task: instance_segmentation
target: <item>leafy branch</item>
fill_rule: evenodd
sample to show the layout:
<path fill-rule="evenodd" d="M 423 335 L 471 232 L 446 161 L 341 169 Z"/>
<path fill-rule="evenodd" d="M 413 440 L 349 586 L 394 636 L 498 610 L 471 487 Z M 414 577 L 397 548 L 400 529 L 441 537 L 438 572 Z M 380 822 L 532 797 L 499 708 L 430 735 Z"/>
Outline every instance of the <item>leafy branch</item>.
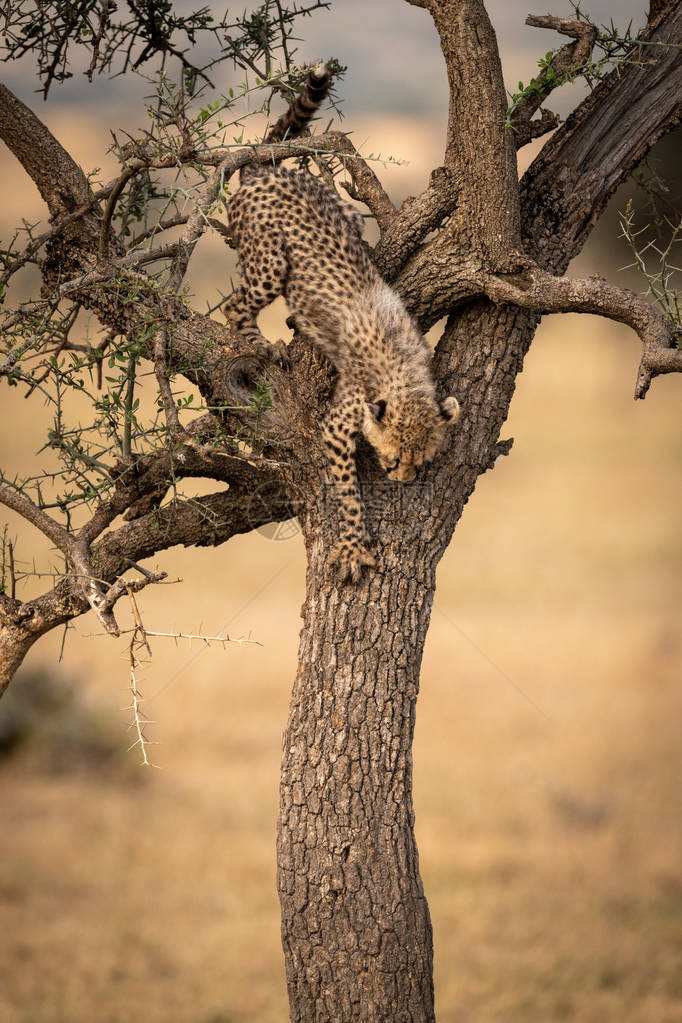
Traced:
<path fill-rule="evenodd" d="M 263 79 L 270 77 L 277 50 L 281 50 L 287 65 L 296 51 L 292 46 L 296 20 L 330 6 L 326 0 L 315 0 L 307 6 L 284 6 L 277 0 L 267 0 L 255 10 L 231 20 L 228 12 L 216 19 L 207 5 L 183 15 L 177 12 L 171 0 L 132 0 L 120 5 L 111 0 L 49 0 L 36 3 L 31 0 L 5 0 L 0 11 L 3 22 L 4 45 L 0 50 L 0 59 L 7 61 L 20 59 L 28 53 L 35 57 L 43 95 L 46 99 L 52 84 L 72 78 L 71 55 L 84 56 L 82 71 L 91 82 L 94 75 L 106 72 L 120 74 L 141 68 L 158 57 L 162 70 L 173 57 L 181 64 L 186 89 L 191 93 L 200 79 L 210 84 L 210 70 L 227 59 L 243 71 L 251 70 Z"/>
<path fill-rule="evenodd" d="M 510 101 L 506 111 L 504 128 L 516 130 L 532 116 L 552 91 L 582 77 L 592 89 L 612 71 L 626 65 L 642 66 L 655 63 L 661 48 L 680 49 L 679 45 L 656 40 L 643 40 L 634 33 L 631 21 L 624 31 L 619 30 L 611 19 L 608 25 L 597 25 L 581 8 L 579 2 L 571 2 L 573 10 L 573 20 L 547 15 L 530 15 L 525 23 L 534 27 L 551 28 L 576 39 L 576 43 L 550 50 L 538 61 L 539 74 L 526 83 L 519 81 L 517 91 L 508 91 Z M 540 123 L 545 131 L 557 126 L 559 119 L 552 115 L 541 122 L 533 122 L 539 130 Z"/>

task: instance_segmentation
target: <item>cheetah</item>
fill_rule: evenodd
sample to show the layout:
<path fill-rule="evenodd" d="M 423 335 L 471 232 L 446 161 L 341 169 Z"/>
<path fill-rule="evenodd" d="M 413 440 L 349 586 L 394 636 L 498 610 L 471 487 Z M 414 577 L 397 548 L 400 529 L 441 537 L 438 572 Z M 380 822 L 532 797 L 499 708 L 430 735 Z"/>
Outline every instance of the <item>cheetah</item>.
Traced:
<path fill-rule="evenodd" d="M 257 327 L 258 312 L 282 294 L 291 314 L 288 322 L 330 359 L 338 375 L 332 403 L 323 427 L 323 443 L 340 508 L 339 540 L 330 556 L 342 580 L 358 581 L 364 567 L 375 567 L 375 559 L 369 550 L 354 456 L 358 437 L 362 434 L 373 448 L 389 480 L 412 482 L 420 466 L 432 459 L 445 442 L 448 428 L 460 414 L 455 396 L 438 403 L 431 367 L 432 351 L 396 292 L 379 276 L 362 237 L 363 220 L 356 210 L 309 171 L 251 165 L 242 169 L 239 188 L 228 207 L 229 228 L 239 255 L 242 282 L 223 308 L 230 323 L 243 336 L 260 345 L 267 343 Z M 330 78 L 324 63 L 311 70 L 304 91 L 266 136 L 266 141 L 275 141 L 301 133 L 330 90 Z"/>

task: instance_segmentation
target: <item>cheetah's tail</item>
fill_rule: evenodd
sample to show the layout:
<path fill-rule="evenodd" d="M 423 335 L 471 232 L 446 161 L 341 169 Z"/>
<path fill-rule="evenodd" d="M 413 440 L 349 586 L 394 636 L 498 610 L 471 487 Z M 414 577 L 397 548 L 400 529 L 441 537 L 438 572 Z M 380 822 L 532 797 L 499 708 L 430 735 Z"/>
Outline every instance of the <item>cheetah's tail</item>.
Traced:
<path fill-rule="evenodd" d="M 303 131 L 325 99 L 329 92 L 331 84 L 331 78 L 326 64 L 321 62 L 311 69 L 304 88 L 302 92 L 269 131 L 265 138 L 265 142 L 277 142 L 289 137 L 297 136 Z"/>

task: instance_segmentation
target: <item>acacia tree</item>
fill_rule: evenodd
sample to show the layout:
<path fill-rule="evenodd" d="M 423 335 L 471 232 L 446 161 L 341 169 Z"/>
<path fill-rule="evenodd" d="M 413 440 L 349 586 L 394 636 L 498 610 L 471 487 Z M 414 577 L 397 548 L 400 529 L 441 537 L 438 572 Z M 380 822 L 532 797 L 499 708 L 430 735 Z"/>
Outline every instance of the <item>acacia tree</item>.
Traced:
<path fill-rule="evenodd" d="M 129 21 L 119 21 L 109 0 L 87 0 L 80 4 L 15 4 L 9 56 L 36 53 L 45 94 L 68 70 L 68 50 L 75 40 L 90 56 L 89 77 L 122 59 L 124 70 L 161 58 L 151 129 L 116 145 L 121 172 L 108 184 L 94 184 L 29 108 L 0 85 L 0 135 L 37 187 L 50 212 L 50 227 L 18 236 L 3 253 L 5 286 L 31 261 L 41 271 L 42 295 L 9 309 L 4 316 L 0 375 L 52 403 L 55 417 L 48 441 L 62 460 L 55 495 L 45 479 L 1 480 L 0 500 L 43 533 L 65 558 L 63 577 L 38 598 L 20 601 L 5 548 L 0 603 L 0 682 L 4 688 L 39 636 L 92 609 L 110 634 L 119 632 L 113 609 L 120 598 L 160 579 L 138 563 L 174 545 L 220 545 L 236 534 L 298 514 L 307 549 L 307 577 L 298 669 L 283 746 L 277 875 L 292 1020 L 433 1021 L 432 938 L 413 831 L 411 748 L 421 661 L 439 562 L 478 479 L 512 444 L 499 438 L 523 361 L 542 313 L 592 312 L 628 324 L 643 342 L 635 395 L 643 399 L 655 375 L 682 370 L 678 323 L 666 280 L 650 289 L 660 306 L 600 278 L 572 279 L 563 276 L 614 191 L 682 114 L 682 2 L 654 0 L 639 38 L 602 33 L 575 8 L 572 19 L 530 16 L 527 23 L 561 32 L 571 41 L 542 58 L 540 73 L 508 103 L 494 34 L 482 0 L 410 0 L 436 22 L 448 75 L 450 103 L 443 164 L 432 172 L 428 189 L 395 208 L 375 172 L 341 133 L 328 132 L 274 147 L 234 141 L 234 92 L 210 103 L 201 98 L 218 59 L 258 75 L 251 87 L 292 96 L 305 75 L 291 60 L 291 32 L 298 11 L 270 2 L 234 24 L 212 22 L 206 12 L 179 19 L 169 5 L 129 4 Z M 464 411 L 448 446 L 411 486 L 387 485 L 368 447 L 357 456 L 377 564 L 357 585 L 338 581 L 329 562 L 335 507 L 328 502 L 320 426 L 333 388 L 333 370 L 302 338 L 294 338 L 286 366 L 256 358 L 219 318 L 196 311 L 181 287 L 197 242 L 208 229 L 230 238 L 218 214 L 229 197 L 230 178 L 244 163 L 289 157 L 313 164 L 332 186 L 344 175 L 348 193 L 366 206 L 380 233 L 371 256 L 425 330 L 446 317 L 433 361 L 440 394 L 456 394 Z M 595 86 L 564 124 L 541 105 L 554 89 L 582 74 Z M 229 484 L 228 489 L 188 500 L 175 494 L 176 482 L 197 476 Z M 556 128 L 519 184 L 516 149 Z M 138 391 L 146 371 L 155 384 L 157 418 L 143 422 Z M 94 410 L 90 426 L 69 427 L 66 414 L 71 393 Z M 104 329 L 97 346 L 76 333 L 84 310 Z M 218 56 L 201 64 L 193 56 L 203 32 L 220 43 Z M 167 75 L 172 59 L 183 68 L 177 85 Z"/>

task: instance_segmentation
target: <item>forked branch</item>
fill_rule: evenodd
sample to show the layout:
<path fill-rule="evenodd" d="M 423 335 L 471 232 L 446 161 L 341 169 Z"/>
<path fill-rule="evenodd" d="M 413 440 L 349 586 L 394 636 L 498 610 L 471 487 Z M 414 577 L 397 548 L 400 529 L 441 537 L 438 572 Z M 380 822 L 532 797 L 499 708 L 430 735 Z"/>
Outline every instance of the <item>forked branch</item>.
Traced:
<path fill-rule="evenodd" d="M 340 157 L 352 180 L 356 197 L 367 205 L 375 219 L 382 233 L 388 229 L 396 218 L 396 210 L 377 176 L 369 165 L 359 155 L 346 135 L 336 132 L 325 135 L 325 147 Z"/>
<path fill-rule="evenodd" d="M 113 602 L 109 603 L 101 582 L 94 574 L 91 563 L 90 550 L 88 544 L 61 526 L 28 498 L 25 494 L 4 485 L 0 485 L 0 502 L 20 515 L 41 532 L 64 554 L 72 569 L 72 578 L 97 616 L 106 631 L 114 635 L 118 635 L 118 627 L 112 611 Z"/>
<path fill-rule="evenodd" d="M 557 126 L 560 118 L 545 109 L 539 121 L 530 120 L 553 90 L 573 78 L 590 57 L 598 34 L 597 26 L 589 22 L 582 22 L 549 15 L 527 15 L 526 24 L 532 27 L 551 29 L 573 38 L 574 42 L 567 44 L 555 53 L 548 65 L 544 67 L 535 80 L 534 88 L 521 99 L 513 113 L 512 122 L 517 148 Z"/>

